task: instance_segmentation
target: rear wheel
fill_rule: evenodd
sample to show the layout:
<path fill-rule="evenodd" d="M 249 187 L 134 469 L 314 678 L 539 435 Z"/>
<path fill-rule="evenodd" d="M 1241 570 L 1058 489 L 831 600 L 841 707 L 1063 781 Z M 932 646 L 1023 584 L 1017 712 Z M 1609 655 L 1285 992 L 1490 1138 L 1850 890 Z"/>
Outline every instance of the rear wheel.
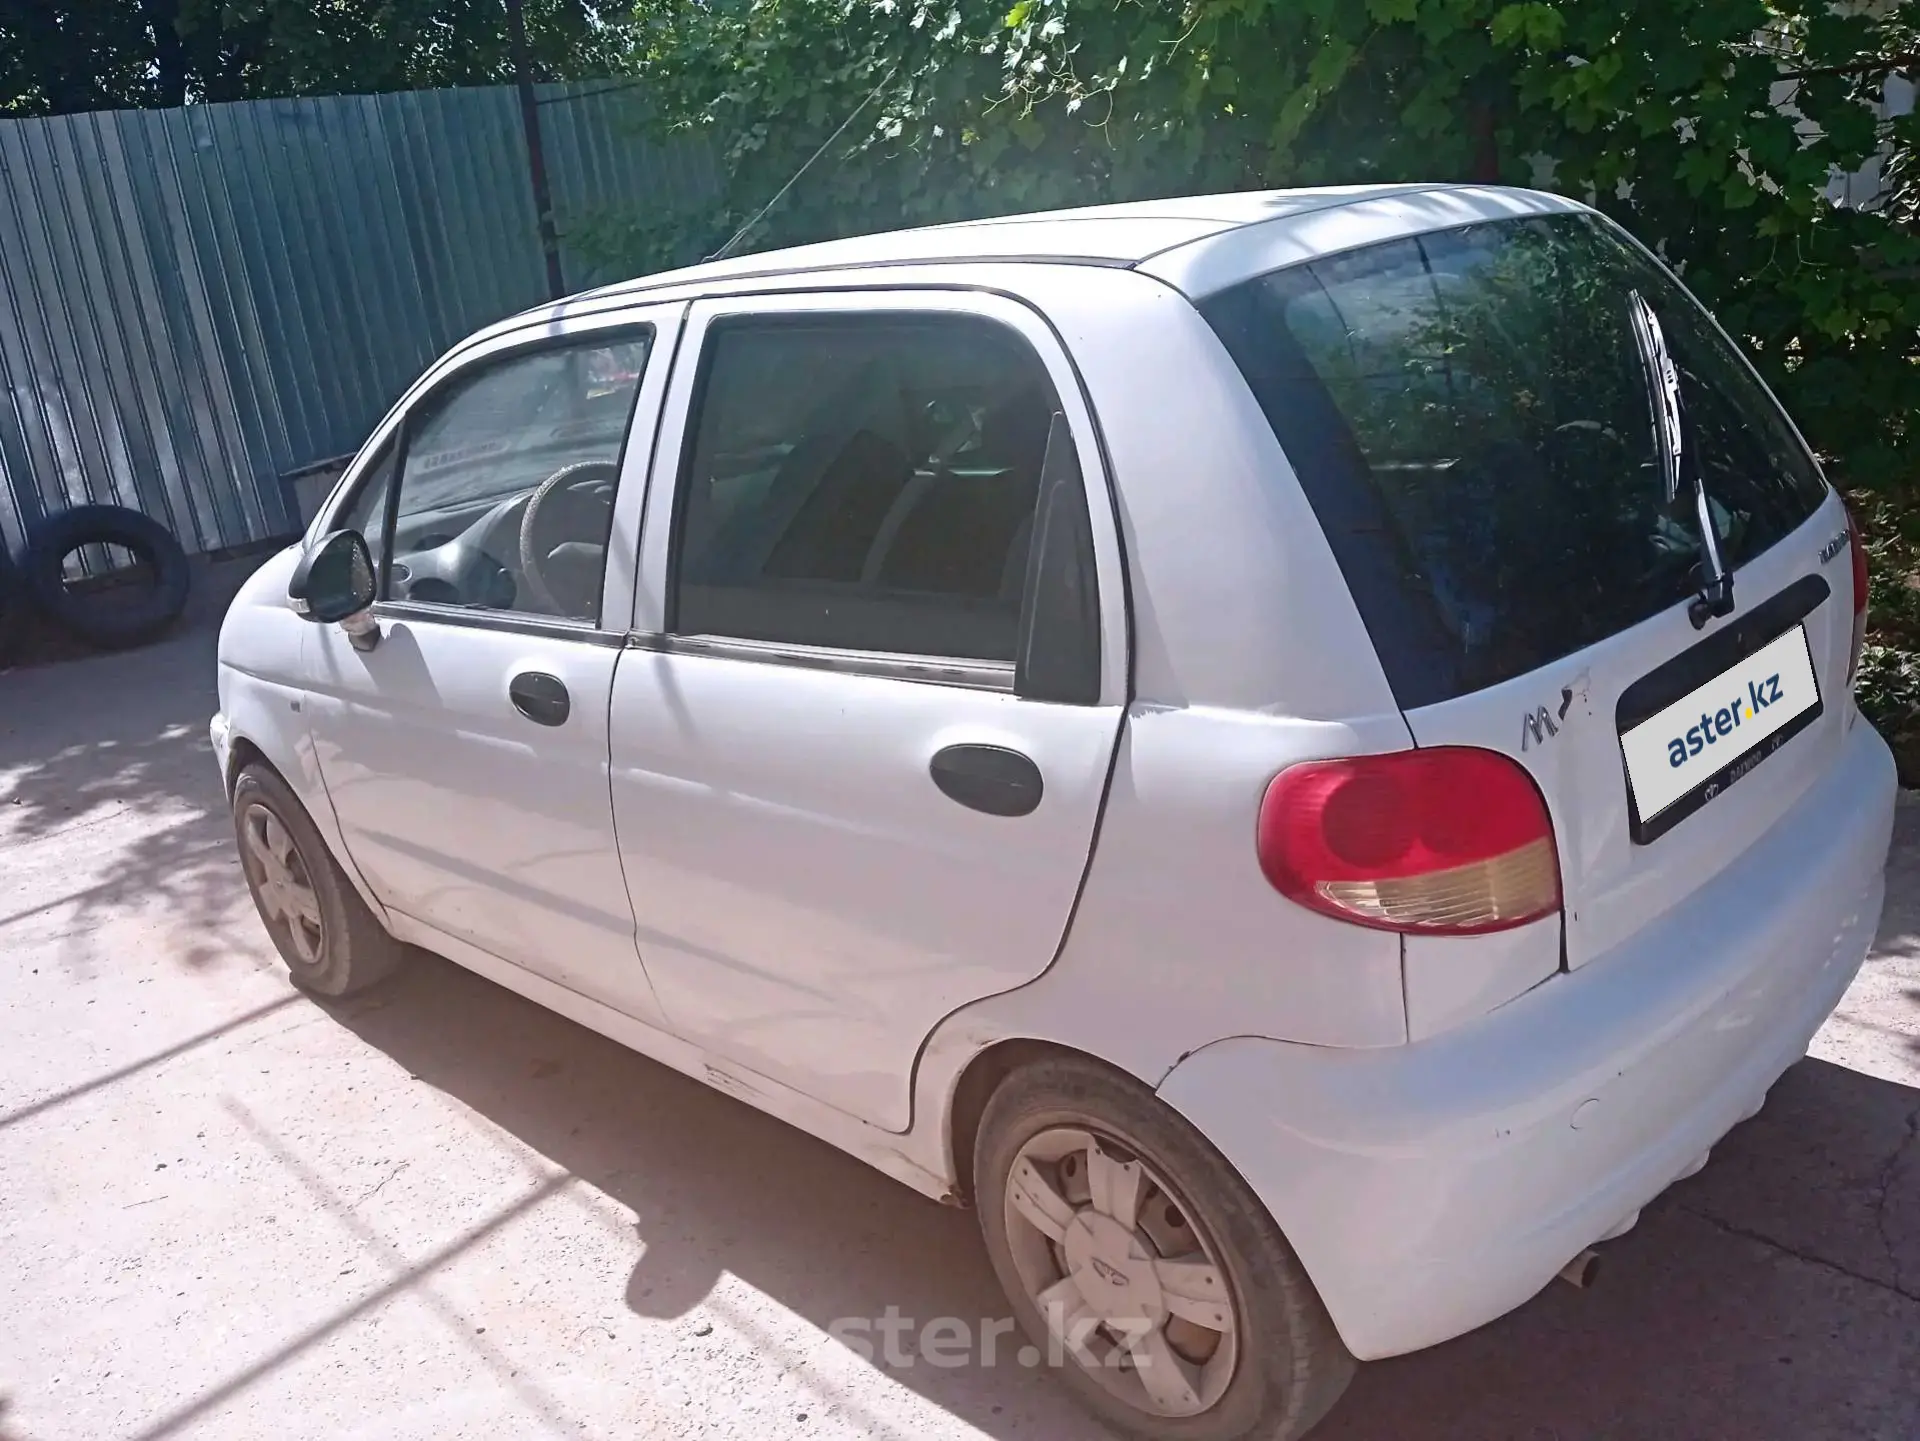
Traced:
<path fill-rule="evenodd" d="M 1295 1255 L 1244 1182 L 1191 1126 L 1139 1084 L 1088 1062 L 1061 1058 L 1015 1073 L 991 1098 L 982 1119 L 975 1155 L 976 1204 L 990 1257 L 1021 1324 L 1084 1403 L 1111 1426 L 1136 1436 L 1194 1441 L 1289 1441 L 1304 1434 L 1339 1399 L 1355 1368 Z"/>
<path fill-rule="evenodd" d="M 339 867 L 298 799 L 278 774 L 257 761 L 243 767 L 235 780 L 232 808 L 241 861 L 258 911 L 296 986 L 325 997 L 342 997 L 370 986 L 392 974 L 403 955 L 401 945 L 388 934 Z"/>

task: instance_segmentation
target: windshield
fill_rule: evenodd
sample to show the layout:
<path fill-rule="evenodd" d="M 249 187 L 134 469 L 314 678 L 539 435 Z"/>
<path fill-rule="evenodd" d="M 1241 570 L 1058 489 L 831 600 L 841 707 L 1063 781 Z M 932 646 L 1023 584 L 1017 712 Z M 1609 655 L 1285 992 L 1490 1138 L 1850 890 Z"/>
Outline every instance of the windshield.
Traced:
<path fill-rule="evenodd" d="M 1595 642 L 1693 595 L 1708 581 L 1692 472 L 1697 470 L 1724 565 L 1732 571 L 1806 520 L 1827 493 L 1816 468 L 1771 399 L 1700 308 L 1669 275 L 1595 216 L 1575 215 L 1496 222 L 1382 244 L 1273 272 L 1208 299 L 1200 307 L 1240 367 L 1317 512 L 1403 708 L 1431 703 L 1509 679 Z M 1679 376 L 1690 471 L 1687 486 L 1672 492 L 1635 325 L 1635 299 L 1652 309 Z"/>

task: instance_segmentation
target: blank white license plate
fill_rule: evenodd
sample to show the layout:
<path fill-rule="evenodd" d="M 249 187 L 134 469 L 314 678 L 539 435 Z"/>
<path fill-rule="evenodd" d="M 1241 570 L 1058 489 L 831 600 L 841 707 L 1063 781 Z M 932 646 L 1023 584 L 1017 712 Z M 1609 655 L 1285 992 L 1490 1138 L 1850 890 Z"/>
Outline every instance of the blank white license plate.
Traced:
<path fill-rule="evenodd" d="M 1821 703 L 1804 625 L 1798 625 L 1620 736 L 1620 740 L 1636 810 L 1643 824 L 1704 788 L 1728 785 L 1777 746 L 1768 742 Z"/>

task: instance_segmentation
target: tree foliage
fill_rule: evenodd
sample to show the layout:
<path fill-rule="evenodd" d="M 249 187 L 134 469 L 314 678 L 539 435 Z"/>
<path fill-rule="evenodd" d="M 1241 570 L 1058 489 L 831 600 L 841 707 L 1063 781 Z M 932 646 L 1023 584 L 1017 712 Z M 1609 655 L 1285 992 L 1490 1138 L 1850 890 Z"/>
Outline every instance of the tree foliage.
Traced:
<path fill-rule="evenodd" d="M 499 82 L 512 78 L 502 0 L 59 0 L 0 0 L 0 115 L 26 116 L 107 108 L 164 106 L 268 96 L 351 93 Z M 524 0 L 529 41 L 537 71 L 555 78 L 616 72 L 628 62 L 633 27 L 630 7 L 600 0 Z"/>
<path fill-rule="evenodd" d="M 1845 8 L 1814 0 L 1018 0 L 1005 12 L 941 0 L 685 0 L 652 15 L 644 65 L 666 116 L 712 134 L 726 153 L 730 190 L 716 213 L 641 224 L 632 235 L 634 265 L 691 243 L 709 248 L 766 201 L 863 97 L 881 91 L 859 123 L 754 233 L 756 246 L 985 213 L 1224 189 L 1408 180 L 1534 183 L 1592 201 L 1662 252 L 1756 358 L 1815 443 L 1852 483 L 1895 484 L 1920 472 L 1914 417 L 1920 406 L 1920 184 L 1912 178 L 1920 118 L 1879 113 L 1888 75 L 1920 72 L 1920 22 L 1913 0 Z M 1830 203 L 1828 184 L 1881 154 L 1895 194 L 1875 213 Z"/>
<path fill-rule="evenodd" d="M 644 77 L 663 123 L 706 133 L 725 156 L 726 185 L 718 203 L 695 214 L 574 217 L 569 242 L 630 273 L 711 251 L 781 189 L 858 106 L 858 119 L 747 238 L 749 249 L 905 224 L 1149 196 L 1352 182 L 1477 180 L 1540 185 L 1593 202 L 1661 252 L 1747 349 L 1864 516 L 1875 541 L 1877 638 L 1867 690 L 1882 724 L 1906 725 L 1920 751 L 1920 282 L 1920 113 L 1885 114 L 1889 76 L 1920 79 L 1920 0 L 988 0 L 525 0 L 536 64 L 548 78 L 629 72 Z M 500 0 L 0 0 L 0 115 L 502 81 L 511 74 Z M 1874 164 L 1885 186 L 1873 208 L 1833 203 L 1835 179 Z"/>

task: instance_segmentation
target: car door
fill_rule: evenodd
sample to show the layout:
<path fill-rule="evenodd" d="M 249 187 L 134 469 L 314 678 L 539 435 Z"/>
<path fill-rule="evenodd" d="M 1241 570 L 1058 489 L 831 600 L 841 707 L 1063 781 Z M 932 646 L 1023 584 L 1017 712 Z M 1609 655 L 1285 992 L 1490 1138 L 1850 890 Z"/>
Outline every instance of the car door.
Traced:
<path fill-rule="evenodd" d="M 310 726 L 325 783 L 352 859 L 410 940 L 450 936 L 647 1020 L 659 1015 L 633 945 L 633 920 L 613 836 L 606 723 L 614 671 L 630 616 L 634 551 L 653 431 L 680 314 L 678 307 L 504 337 L 435 376 L 397 417 L 331 526 L 361 529 L 380 563 L 379 642 L 363 650 L 337 627 L 320 628 L 308 658 Z"/>
<path fill-rule="evenodd" d="M 1087 862 L 1123 714 L 1127 656 L 1117 540 L 1091 419 L 1067 358 L 1040 317 L 1016 301 L 956 289 L 712 300 L 693 305 L 662 428 L 662 477 L 649 498 L 633 639 L 615 677 L 611 744 L 615 817 L 645 963 L 672 1026 L 739 1070 L 768 1076 L 881 1127 L 907 1128 L 913 1061 L 926 1035 L 957 1006 L 1037 977 L 1058 951 Z"/>

